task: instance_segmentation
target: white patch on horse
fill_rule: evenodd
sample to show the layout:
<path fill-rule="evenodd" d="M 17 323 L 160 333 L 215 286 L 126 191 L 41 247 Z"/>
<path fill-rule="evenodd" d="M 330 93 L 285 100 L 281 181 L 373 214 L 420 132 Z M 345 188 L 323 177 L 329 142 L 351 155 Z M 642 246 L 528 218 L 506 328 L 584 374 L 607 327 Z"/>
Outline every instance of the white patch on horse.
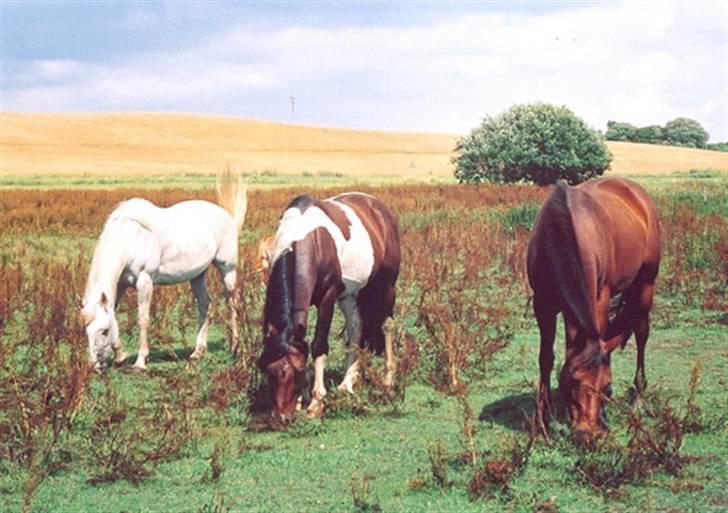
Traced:
<path fill-rule="evenodd" d="M 303 213 L 298 208 L 294 207 L 285 211 L 280 221 L 276 237 L 272 244 L 270 264 L 271 268 L 279 256 L 295 242 L 302 240 L 317 228 L 325 228 L 331 236 L 335 244 L 340 265 L 345 289 L 340 296 L 355 294 L 366 285 L 370 277 L 374 264 L 374 252 L 371 240 L 362 222 L 350 207 L 340 202 L 333 200 L 325 200 L 333 203 L 344 212 L 350 223 L 350 236 L 347 241 L 338 226 L 319 208 L 315 206 L 308 207 Z"/>

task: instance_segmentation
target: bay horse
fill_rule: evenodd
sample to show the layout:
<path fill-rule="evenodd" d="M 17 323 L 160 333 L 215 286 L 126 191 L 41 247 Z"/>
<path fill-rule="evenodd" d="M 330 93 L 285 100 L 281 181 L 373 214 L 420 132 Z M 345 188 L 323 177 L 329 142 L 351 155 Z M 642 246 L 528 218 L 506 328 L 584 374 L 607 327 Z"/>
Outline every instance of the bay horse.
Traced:
<path fill-rule="evenodd" d="M 315 332 L 311 345 L 314 370 L 312 398 L 307 410 L 309 418 L 323 414 L 323 399 L 326 394 L 324 371 L 329 348 L 328 339 L 335 303 L 339 305 L 346 319 L 347 371 L 338 389 L 352 392 L 359 374 L 359 365 L 356 356 L 357 345 L 386 356 L 387 382 L 391 384 L 394 373 L 394 357 L 391 339 L 384 337 L 382 326 L 387 317 L 392 317 L 395 300 L 395 284 L 399 274 L 400 258 L 399 232 L 394 216 L 382 202 L 367 194 L 351 192 L 320 201 L 306 195 L 297 197 L 286 207 L 273 240 L 267 242 L 268 274 L 263 323 L 263 350 L 258 364 L 267 373 L 274 403 L 272 415 L 284 421 L 290 420 L 295 413 L 297 398 L 302 390 L 309 348 L 305 340 L 309 308 L 314 305 L 318 310 Z"/>
<path fill-rule="evenodd" d="M 238 263 L 238 233 L 244 221 L 247 207 L 246 188 L 239 175 L 235 181 L 228 170 L 217 181 L 217 193 L 218 205 L 202 200 L 184 201 L 163 209 L 144 199 L 134 198 L 120 203 L 108 217 L 95 249 L 81 306 L 81 316 L 88 336 L 90 365 L 98 372 L 105 371 L 113 349 L 115 362 L 120 365 L 127 356 L 122 347 L 115 310 L 124 291 L 130 287 L 136 287 L 138 300 L 139 348 L 134 368 L 141 370 L 146 369 L 146 358 L 149 352 L 147 330 L 153 285 L 176 284 L 189 281 L 198 306 L 198 331 L 195 348 L 190 359 L 199 359 L 206 348 L 208 327 L 207 313 L 210 301 L 205 282 L 207 270 L 211 264 L 216 267 L 224 283 L 225 293 L 231 312 L 231 351 L 235 354 L 238 349 L 235 296 L 236 270 Z"/>
<path fill-rule="evenodd" d="M 528 243 L 527 266 L 529 282 L 534 294 L 533 307 L 540 334 L 540 383 L 537 402 L 537 421 L 545 435 L 551 410 L 550 377 L 554 362 L 553 348 L 557 313 L 563 312 L 566 340 L 565 362 L 560 375 L 559 388 L 567 408 L 575 438 L 587 442 L 606 429 L 604 402 L 611 394 L 610 355 L 615 348 L 624 346 L 634 332 L 637 346 L 637 364 L 634 382 L 637 395 L 646 388 L 645 368 L 645 349 L 650 327 L 649 318 L 660 261 L 660 230 L 654 203 L 641 186 L 629 180 L 617 178 L 601 178 L 570 187 L 560 180 L 540 209 Z M 619 304 L 610 309 L 613 297 Z"/>

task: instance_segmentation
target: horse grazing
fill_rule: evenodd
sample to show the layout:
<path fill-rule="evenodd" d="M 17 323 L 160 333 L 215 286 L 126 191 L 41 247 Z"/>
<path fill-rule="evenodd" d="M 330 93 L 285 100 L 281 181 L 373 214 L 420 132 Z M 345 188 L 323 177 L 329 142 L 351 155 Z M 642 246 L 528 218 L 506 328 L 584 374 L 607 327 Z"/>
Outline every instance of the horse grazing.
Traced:
<path fill-rule="evenodd" d="M 359 374 L 359 365 L 354 351 L 357 345 L 386 355 L 387 381 L 391 385 L 394 373 L 394 356 L 390 337 L 384 338 L 382 326 L 386 319 L 392 316 L 395 299 L 395 284 L 399 273 L 400 257 L 399 233 L 395 218 L 385 205 L 370 195 L 359 193 L 345 193 L 320 202 L 308 196 L 299 196 L 290 203 L 281 217 L 276 235 L 264 254 L 270 257 L 263 322 L 264 338 L 259 364 L 267 373 L 274 402 L 272 415 L 286 421 L 295 414 L 297 398 L 302 389 L 309 347 L 305 340 L 309 307 L 314 304 L 318 309 L 315 333 L 311 346 L 314 368 L 314 381 L 311 401 L 306 412 L 310 417 L 323 414 L 323 399 L 326 394 L 324 383 L 324 370 L 329 349 L 328 339 L 335 302 L 339 305 L 345 316 L 348 353 L 347 372 L 339 388 L 351 393 Z"/>
<path fill-rule="evenodd" d="M 624 346 L 633 332 L 637 343 L 637 365 L 634 385 L 638 395 L 646 386 L 644 363 L 645 348 L 649 333 L 649 319 L 660 258 L 660 232 L 654 203 L 640 186 L 628 180 L 615 178 L 602 178 L 571 187 L 560 181 L 541 207 L 529 239 L 527 260 L 528 278 L 534 293 L 533 306 L 540 333 L 540 384 L 537 405 L 537 420 L 545 434 L 551 409 L 550 377 L 554 362 L 553 348 L 557 313 L 563 312 L 566 335 L 565 362 L 560 375 L 559 389 L 567 407 L 576 439 L 588 441 L 607 428 L 603 400 L 611 395 L 610 355 L 615 348 Z M 610 306 L 618 294 L 618 305 Z"/>
<path fill-rule="evenodd" d="M 238 349 L 235 296 L 236 272 L 238 261 L 238 233 L 244 221 L 247 204 L 246 187 L 227 170 L 217 183 L 217 199 L 222 207 L 203 200 L 184 201 L 166 208 L 159 208 L 147 200 L 136 198 L 121 202 L 108 217 L 95 249 L 82 302 L 81 314 L 88 335 L 90 363 L 99 372 L 105 370 L 113 348 L 116 364 L 122 363 L 127 356 L 122 347 L 115 311 L 123 292 L 129 287 L 136 287 L 138 300 L 139 348 L 134 368 L 145 369 L 148 352 L 147 329 L 153 284 L 177 284 L 189 280 L 198 306 L 199 322 L 195 349 L 190 358 L 199 359 L 206 348 L 208 327 L 207 314 L 210 301 L 205 283 L 206 271 L 212 263 L 220 273 L 231 312 L 231 349 L 234 355 Z"/>

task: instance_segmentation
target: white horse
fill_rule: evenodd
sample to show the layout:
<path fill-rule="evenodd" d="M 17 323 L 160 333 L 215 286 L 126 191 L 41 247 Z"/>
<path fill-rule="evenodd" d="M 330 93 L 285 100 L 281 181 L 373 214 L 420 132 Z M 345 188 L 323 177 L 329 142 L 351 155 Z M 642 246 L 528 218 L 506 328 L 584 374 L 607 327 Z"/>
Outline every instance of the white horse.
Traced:
<path fill-rule="evenodd" d="M 239 176 L 235 180 L 227 170 L 217 184 L 217 199 L 222 207 L 203 200 L 183 201 L 167 208 L 161 208 L 144 199 L 136 198 L 120 203 L 108 218 L 96 246 L 82 303 L 81 312 L 89 343 L 90 364 L 99 372 L 105 370 L 113 350 L 116 364 L 122 363 L 127 356 L 122 347 L 114 309 L 126 287 L 136 287 L 138 300 L 139 348 L 134 368 L 146 369 L 145 361 L 148 354 L 147 328 L 153 284 L 177 284 L 189 280 L 198 306 L 199 322 L 195 349 L 190 358 L 198 360 L 206 348 L 208 326 L 207 313 L 210 301 L 205 282 L 206 271 L 212 263 L 220 273 L 231 312 L 231 349 L 234 355 L 238 348 L 235 295 L 236 271 L 238 260 L 238 233 L 244 221 L 247 205 L 247 191 Z"/>

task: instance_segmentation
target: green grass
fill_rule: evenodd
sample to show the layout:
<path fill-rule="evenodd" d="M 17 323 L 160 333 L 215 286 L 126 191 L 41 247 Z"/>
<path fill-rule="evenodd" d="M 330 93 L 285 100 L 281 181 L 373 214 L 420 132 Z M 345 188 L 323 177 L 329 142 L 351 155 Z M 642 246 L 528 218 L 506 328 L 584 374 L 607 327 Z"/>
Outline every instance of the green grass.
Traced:
<path fill-rule="evenodd" d="M 152 477 L 136 486 L 124 481 L 94 486 L 86 483 L 90 468 L 77 462 L 47 478 L 34 495 L 32 512 L 202 511 L 222 498 L 229 511 L 354 511 L 350 479 L 370 476 L 367 504 L 377 504 L 385 512 L 507 511 L 533 511 L 540 502 L 552 500 L 561 511 L 723 511 L 727 505 L 725 461 L 728 456 L 725 422 L 714 432 L 686 435 L 684 453 L 700 458 L 688 466 L 680 478 L 660 474 L 639 486 L 627 486 L 616 499 L 584 485 L 573 472 L 576 454 L 558 445 L 536 444 L 525 471 L 513 481 L 511 493 L 473 502 L 467 497 L 466 484 L 472 472 L 465 466 L 451 463 L 449 475 L 453 485 L 444 492 L 431 483 L 421 490 L 412 490 L 409 483 L 416 478 L 431 480 L 427 447 L 442 439 L 450 457 L 459 453 L 460 415 L 457 402 L 420 383 L 409 387 L 401 416 L 389 416 L 384 408 L 363 417 L 342 415 L 319 421 L 303 421 L 289 432 L 248 432 L 244 425 L 227 424 L 209 414 L 197 419 L 208 435 L 186 449 L 185 457 L 159 465 Z M 663 388 L 683 400 L 687 393 L 688 376 L 697 356 L 703 358 L 704 370 L 696 402 L 713 418 L 725 414 L 726 328 L 694 310 L 677 326 L 656 324 L 648 348 L 648 379 L 651 386 Z M 470 403 L 482 419 L 477 424 L 477 444 L 480 451 L 497 451 L 505 438 L 522 432 L 519 408 L 532 412 L 532 384 L 537 376 L 537 332 L 532 328 L 519 334 L 513 343 L 490 363 L 487 380 L 472 384 Z M 211 351 L 199 367 L 182 361 L 164 361 L 158 351 L 150 363 L 151 374 L 139 375 L 118 370 L 111 371 L 110 379 L 128 403 L 143 402 L 150 406 L 166 398 L 155 396 L 157 370 L 174 370 L 193 378 L 226 366 L 228 360 L 218 332 L 213 333 Z M 0 466 L 0 499 L 9 511 L 19 511 L 24 473 Z M 630 385 L 634 373 L 635 351 L 632 343 L 613 357 L 615 395 L 622 395 Z M 218 481 L 211 481 L 210 457 L 216 438 L 226 439 L 224 470 Z M 335 365 L 343 360 L 340 344 L 336 344 Z M 560 342 L 557 361 L 562 357 Z"/>
<path fill-rule="evenodd" d="M 250 427 L 245 398 L 219 415 L 211 410 L 205 394 L 213 374 L 229 367 L 219 312 L 214 315 L 209 351 L 198 365 L 185 361 L 193 346 L 194 319 L 190 319 L 182 333 L 173 325 L 171 348 L 152 339 L 148 371 L 142 375 L 114 368 L 105 379 L 95 377 L 83 408 L 62 441 L 58 468 L 43 480 L 33 496 L 30 511 L 37 512 L 270 512 L 502 512 L 558 511 L 563 512 L 715 512 L 728 510 L 726 462 L 728 458 L 727 396 L 728 342 L 726 313 L 700 310 L 684 298 L 663 292 L 657 297 L 647 355 L 647 376 L 651 390 L 659 389 L 677 405 L 684 404 L 691 370 L 699 357 L 704 367 L 695 401 L 708 418 L 710 429 L 685 436 L 682 452 L 694 458 L 678 476 L 657 472 L 641 482 L 606 493 L 587 485 L 574 468 L 580 454 L 572 444 L 558 435 L 568 430 L 563 423 L 554 425 L 555 442 L 536 441 L 524 471 L 514 478 L 508 491 L 472 502 L 466 489 L 473 470 L 456 457 L 461 453 L 462 413 L 458 402 L 435 391 L 421 379 L 409 386 L 398 416 L 385 406 L 372 407 L 367 415 L 357 415 L 345 408 L 321 420 L 297 422 L 288 432 L 260 432 Z M 89 432 L 96 418 L 88 411 L 102 402 L 105 388 L 111 386 L 127 405 L 151 409 L 171 401 L 164 379 L 175 375 L 192 388 L 189 395 L 203 401 L 192 413 L 196 437 L 184 445 L 179 456 L 162 461 L 148 478 L 135 485 L 125 480 L 93 485 L 88 482 L 99 470 L 89 456 Z M 496 455 L 513 436 L 525 437 L 523 417 L 533 412 L 534 385 L 538 375 L 538 332 L 529 312 L 525 312 L 525 327 L 517 329 L 513 341 L 477 374 L 485 377 L 471 382 L 469 400 L 476 417 L 476 448 L 483 456 Z M 27 253 L 66 262 L 89 256 L 94 238 L 4 234 L 0 254 L 12 263 L 21 261 Z M 705 198 L 700 193 L 703 178 L 685 182 L 690 190 L 672 191 L 672 178 L 648 179 L 643 182 L 659 195 L 675 195 L 675 203 L 686 203 L 701 215 L 725 215 L 725 192 Z M 0 512 L 21 510 L 27 470 L 0 460 Z M 475 210 L 462 217 L 464 223 L 499 221 L 514 231 L 528 228 L 536 211 L 531 204 L 490 215 Z M 611 356 L 615 398 L 625 398 L 635 370 L 635 347 L 631 340 L 625 350 Z M 345 364 L 340 335 L 343 320 L 337 310 L 331 340 L 332 353 L 327 381 L 331 391 Z M 428 449 L 441 441 L 446 450 L 449 486 L 443 490 L 433 482 Z M 438 222 L 451 213 L 445 210 L 434 212 L 431 219 L 409 212 L 400 221 L 410 229 Z M 563 356 L 563 328 L 559 326 L 553 388 Z M 134 357 L 137 335 L 136 330 L 121 333 L 127 350 Z M 311 176 L 291 182 L 289 177 L 264 177 L 281 185 L 311 184 Z M 130 420 L 129 425 L 111 427 L 125 436 L 135 436 L 134 428 L 146 429 Z M 210 187 L 212 176 L 192 178 L 199 181 L 174 185 Z M 126 326 L 126 311 L 135 304 L 124 301 L 120 306 L 120 327 Z M 523 310 L 526 297 L 503 297 Z M 493 283 L 483 283 L 483 296 L 493 296 Z M 414 326 L 416 311 L 399 321 Z M 608 417 L 616 429 L 618 417 L 611 406 Z M 357 506 L 352 495 L 352 482 L 360 497 Z M 182 285 L 179 291 L 189 301 L 188 286 Z M 78 187 L 99 187 L 88 182 Z M 338 181 L 344 177 L 321 177 Z"/>

